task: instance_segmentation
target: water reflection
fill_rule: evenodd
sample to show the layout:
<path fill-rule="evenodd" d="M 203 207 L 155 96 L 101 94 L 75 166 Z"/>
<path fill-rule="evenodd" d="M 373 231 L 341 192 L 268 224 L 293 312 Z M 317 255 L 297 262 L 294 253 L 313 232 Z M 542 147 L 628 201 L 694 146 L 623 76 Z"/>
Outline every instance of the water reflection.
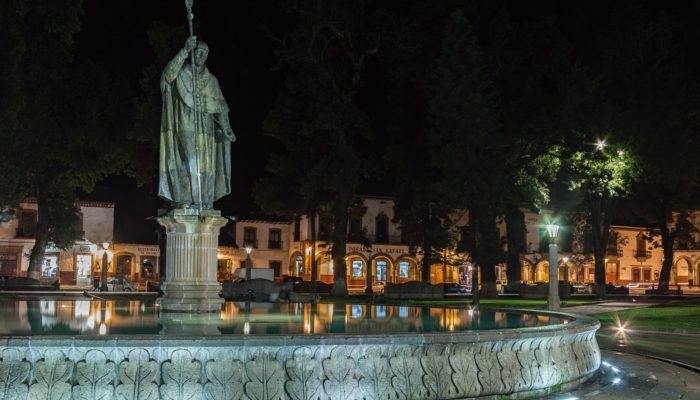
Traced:
<path fill-rule="evenodd" d="M 466 308 L 430 308 L 403 306 L 348 304 L 323 304 L 231 302 L 225 303 L 220 314 L 200 314 L 160 313 L 153 301 L 125 300 L 34 300 L 28 301 L 0 301 L 0 335 L 6 336 L 45 335 L 129 335 L 142 334 L 165 335 L 218 335 L 222 334 L 267 335 L 293 334 L 302 335 L 345 333 L 350 334 L 386 334 L 412 332 L 447 332 L 532 327 L 568 322 L 562 319 L 539 314 L 481 310 Z"/>

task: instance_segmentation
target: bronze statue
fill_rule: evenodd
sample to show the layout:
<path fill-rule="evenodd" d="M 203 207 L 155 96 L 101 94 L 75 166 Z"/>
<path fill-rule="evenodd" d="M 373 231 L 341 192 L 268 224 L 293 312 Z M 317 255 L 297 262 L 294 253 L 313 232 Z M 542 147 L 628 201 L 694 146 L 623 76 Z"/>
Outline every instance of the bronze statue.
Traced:
<path fill-rule="evenodd" d="M 198 41 L 195 36 L 190 36 L 181 50 L 168 64 L 163 72 L 160 83 L 163 102 L 161 124 L 159 177 L 159 195 L 171 201 L 176 208 L 211 209 L 214 201 L 231 192 L 230 142 L 235 141 L 235 136 L 230 126 L 228 115 L 229 110 L 216 78 L 204 67 L 208 54 L 208 47 L 204 42 Z M 189 56 L 191 62 L 186 62 Z"/>

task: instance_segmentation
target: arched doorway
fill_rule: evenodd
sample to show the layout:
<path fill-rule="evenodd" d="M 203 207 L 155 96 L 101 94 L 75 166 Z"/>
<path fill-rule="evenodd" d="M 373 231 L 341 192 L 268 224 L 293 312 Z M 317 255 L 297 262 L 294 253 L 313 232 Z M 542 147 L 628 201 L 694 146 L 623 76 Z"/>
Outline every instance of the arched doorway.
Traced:
<path fill-rule="evenodd" d="M 133 265 L 134 256 L 131 254 L 119 254 L 116 258 L 116 263 L 112 263 L 114 264 L 113 270 L 110 270 L 115 277 L 128 279 L 130 280 L 132 279 Z"/>
<path fill-rule="evenodd" d="M 680 284 L 684 284 L 689 282 L 691 267 L 691 261 L 684 257 L 680 257 L 675 262 L 671 272 L 671 283 Z"/>
<path fill-rule="evenodd" d="M 304 260 L 303 256 L 301 252 L 294 252 L 290 257 L 289 266 L 289 270 L 288 274 L 291 276 L 304 277 Z"/>
<path fill-rule="evenodd" d="M 549 274 L 549 261 L 541 261 L 536 264 L 535 269 L 533 282 L 548 282 Z"/>

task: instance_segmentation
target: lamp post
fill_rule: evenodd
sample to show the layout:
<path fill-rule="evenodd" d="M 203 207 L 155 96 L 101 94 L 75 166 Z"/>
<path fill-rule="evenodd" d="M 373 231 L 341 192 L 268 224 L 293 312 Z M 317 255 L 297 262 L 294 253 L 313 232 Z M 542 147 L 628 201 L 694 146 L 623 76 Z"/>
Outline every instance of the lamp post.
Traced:
<path fill-rule="evenodd" d="M 104 292 L 108 291 L 107 280 L 107 272 L 109 264 L 108 255 L 109 242 L 102 242 L 103 252 L 102 256 L 101 275 L 101 282 L 100 291 Z"/>
<path fill-rule="evenodd" d="M 558 272 L 557 249 L 556 239 L 559 228 L 559 226 L 555 224 L 548 224 L 546 227 L 550 239 L 549 248 L 549 277 L 548 306 L 548 310 L 553 311 L 558 311 L 560 307 L 560 300 L 558 290 Z"/>
<path fill-rule="evenodd" d="M 568 286 L 569 284 L 569 270 L 568 263 L 569 259 L 568 257 L 564 257 L 562 260 L 563 262 L 564 282 L 564 284 Z"/>
<path fill-rule="evenodd" d="M 247 254 L 247 256 L 245 262 L 245 267 L 246 281 L 250 281 L 251 279 L 251 274 L 252 262 L 250 256 L 250 255 L 252 251 L 252 246 L 248 245 L 244 247 Z"/>

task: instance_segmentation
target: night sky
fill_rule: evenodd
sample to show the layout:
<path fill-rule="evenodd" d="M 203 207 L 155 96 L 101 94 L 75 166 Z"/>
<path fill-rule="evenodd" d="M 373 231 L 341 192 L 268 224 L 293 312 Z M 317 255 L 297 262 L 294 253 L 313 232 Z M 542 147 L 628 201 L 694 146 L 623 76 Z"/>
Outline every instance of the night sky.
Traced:
<path fill-rule="evenodd" d="M 237 215 L 243 218 L 254 206 L 250 197 L 250 189 L 263 170 L 271 149 L 278 145 L 262 135 L 261 124 L 284 83 L 283 72 L 271 70 L 277 61 L 274 54 L 275 44 L 267 34 L 283 35 L 291 26 L 290 17 L 280 11 L 280 1 L 264 0 L 233 0 L 229 1 L 195 0 L 193 11 L 197 25 L 196 34 L 210 45 L 210 54 L 206 65 L 218 79 L 231 111 L 230 118 L 237 139 L 232 148 L 233 193 L 215 204 L 226 215 Z M 78 58 L 89 59 L 105 65 L 113 72 L 128 76 L 136 86 L 144 68 L 153 62 L 153 54 L 147 38 L 147 28 L 154 21 L 161 20 L 187 31 L 184 1 L 175 0 L 119 1 L 85 0 L 82 31 L 77 36 Z M 147 218 L 156 214 L 157 208 L 162 204 L 156 196 L 157 181 L 138 189 L 133 180 L 125 177 L 113 177 L 98 185 L 93 192 L 82 198 L 116 202 L 115 240 L 119 242 L 155 242 L 157 223 Z M 628 1 L 509 1 L 508 5 L 514 21 L 552 15 L 572 43 L 575 52 L 595 54 L 590 42 L 591 33 L 599 28 L 604 16 L 623 4 L 636 3 Z M 688 43 L 700 43 L 700 29 L 696 28 L 700 19 L 700 1 L 658 1 L 642 3 L 652 11 L 668 13 L 681 22 Z M 366 83 L 370 90 L 381 90 L 382 79 L 369 76 Z M 381 148 L 383 131 L 380 123 L 376 124 L 377 148 Z M 404 2 L 387 0 L 385 4 L 400 7 Z M 445 3 L 456 4 L 461 2 L 450 1 Z"/>

